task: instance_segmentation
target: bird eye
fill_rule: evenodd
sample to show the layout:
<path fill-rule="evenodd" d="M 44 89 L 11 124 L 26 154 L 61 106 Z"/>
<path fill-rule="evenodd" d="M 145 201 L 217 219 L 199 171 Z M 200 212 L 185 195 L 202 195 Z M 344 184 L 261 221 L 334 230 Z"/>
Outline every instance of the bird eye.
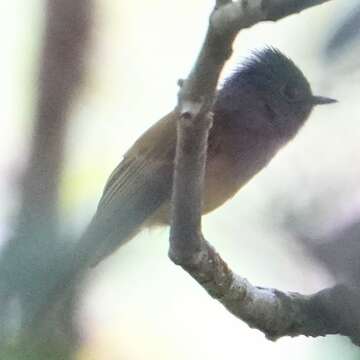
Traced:
<path fill-rule="evenodd" d="M 302 97 L 302 92 L 300 88 L 293 84 L 289 83 L 287 84 L 281 88 L 281 94 L 289 101 L 295 101 Z"/>

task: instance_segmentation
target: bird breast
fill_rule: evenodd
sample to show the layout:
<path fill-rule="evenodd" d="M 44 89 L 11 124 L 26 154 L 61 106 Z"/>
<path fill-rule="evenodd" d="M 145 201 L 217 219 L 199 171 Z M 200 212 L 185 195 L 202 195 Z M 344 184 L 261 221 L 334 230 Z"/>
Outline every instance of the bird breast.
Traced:
<path fill-rule="evenodd" d="M 231 198 L 257 173 L 267 165 L 278 150 L 280 146 L 278 142 L 247 133 L 246 137 L 235 133 L 227 134 L 223 133 L 218 139 L 222 139 L 213 146 L 214 141 L 209 143 L 208 160 L 207 158 L 203 198 L 203 214 L 209 213 L 222 205 Z M 147 223 L 147 225 L 162 225 L 170 223 L 170 205 L 168 201 L 157 211 Z"/>

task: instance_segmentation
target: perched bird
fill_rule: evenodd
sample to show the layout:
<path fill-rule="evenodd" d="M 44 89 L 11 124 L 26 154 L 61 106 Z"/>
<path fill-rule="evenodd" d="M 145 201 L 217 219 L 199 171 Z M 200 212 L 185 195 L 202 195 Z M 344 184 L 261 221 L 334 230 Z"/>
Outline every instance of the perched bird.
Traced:
<path fill-rule="evenodd" d="M 218 92 L 213 107 L 213 125 L 209 134 L 203 204 L 203 214 L 207 213 L 219 207 L 229 199 L 256 174 L 268 164 L 278 151 L 294 137 L 305 122 L 315 105 L 332 103 L 337 100 L 313 95 L 308 81 L 296 65 L 279 51 L 273 48 L 267 48 L 255 53 L 228 77 Z M 146 131 L 128 151 L 107 182 L 95 215 L 80 243 L 87 243 L 91 253 L 89 264 L 96 264 L 138 233 L 143 227 L 170 223 L 169 214 L 176 141 L 176 125 L 177 115 L 172 111 Z"/>

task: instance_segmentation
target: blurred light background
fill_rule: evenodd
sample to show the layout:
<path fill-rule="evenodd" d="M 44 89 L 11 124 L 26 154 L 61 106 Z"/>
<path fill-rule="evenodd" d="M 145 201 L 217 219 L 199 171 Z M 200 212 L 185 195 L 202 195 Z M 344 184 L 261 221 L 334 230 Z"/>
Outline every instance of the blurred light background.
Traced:
<path fill-rule="evenodd" d="M 274 23 L 261 24 L 243 32 L 237 37 L 234 53 L 224 72 L 224 76 L 254 49 L 269 45 L 275 46 L 295 61 L 308 77 L 315 93 L 340 99 L 338 105 L 317 108 L 300 135 L 278 155 L 274 161 L 230 202 L 221 209 L 205 217 L 203 227 L 205 235 L 236 272 L 258 285 L 309 293 L 333 284 L 332 276 L 303 247 L 282 230 L 282 210 L 283 206 L 308 207 L 314 197 L 322 196 L 330 200 L 317 220 L 318 229 L 331 223 L 336 228 L 338 219 L 353 215 L 360 203 L 360 190 L 355 188 L 360 178 L 359 111 L 358 102 L 360 70 L 352 65 L 355 57 L 352 51 L 341 49 L 342 55 L 329 62 L 324 49 L 333 29 L 334 20 L 353 7 L 356 1 L 334 1 Z M 204 36 L 213 1 L 123 1 L 97 0 L 92 44 L 87 66 L 85 84 L 74 101 L 67 141 L 66 172 L 62 175 L 61 204 L 64 233 L 80 234 L 94 212 L 106 179 L 127 149 L 143 131 L 176 105 L 177 80 L 187 75 L 194 61 Z M 168 229 L 158 229 L 144 232 L 99 266 L 90 274 L 86 292 L 79 306 L 78 323 L 82 330 L 84 345 L 78 356 L 80 360 L 205 359 L 233 359 L 249 357 L 253 359 L 358 359 L 360 352 L 347 339 L 334 336 L 316 339 L 301 337 L 270 342 L 259 332 L 249 328 L 226 311 L 206 294 L 187 274 L 167 259 Z M 0 89 L 2 109 L 2 127 L 0 146 L 0 242 L 11 230 L 11 219 L 16 213 L 18 183 L 26 162 L 37 89 L 36 82 L 44 21 L 44 2 L 39 0 L 24 1 L 14 0 L 1 3 L 0 37 L 2 46 L 0 61 Z"/>

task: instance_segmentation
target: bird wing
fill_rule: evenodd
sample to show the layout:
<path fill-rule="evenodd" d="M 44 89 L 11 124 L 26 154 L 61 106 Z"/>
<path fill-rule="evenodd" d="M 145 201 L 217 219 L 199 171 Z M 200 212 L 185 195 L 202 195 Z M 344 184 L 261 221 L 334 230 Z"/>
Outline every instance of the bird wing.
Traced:
<path fill-rule="evenodd" d="M 172 178 L 176 139 L 176 116 L 171 112 L 143 134 L 125 155 L 123 159 L 113 172 L 107 182 L 96 213 L 88 229 L 84 238 L 87 243 L 88 252 L 92 263 L 97 263 L 138 232 L 146 219 L 154 213 L 164 202 L 170 198 L 172 183 Z"/>

